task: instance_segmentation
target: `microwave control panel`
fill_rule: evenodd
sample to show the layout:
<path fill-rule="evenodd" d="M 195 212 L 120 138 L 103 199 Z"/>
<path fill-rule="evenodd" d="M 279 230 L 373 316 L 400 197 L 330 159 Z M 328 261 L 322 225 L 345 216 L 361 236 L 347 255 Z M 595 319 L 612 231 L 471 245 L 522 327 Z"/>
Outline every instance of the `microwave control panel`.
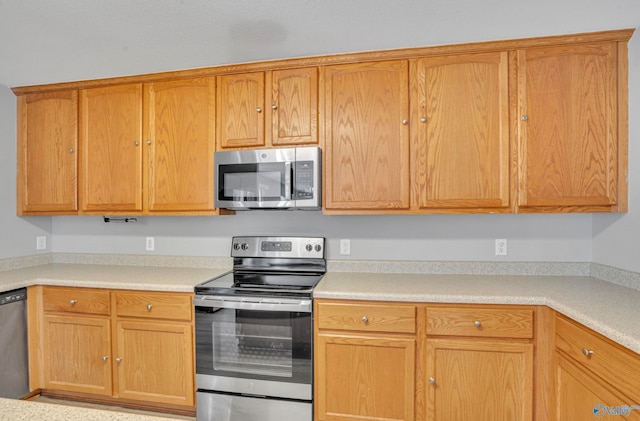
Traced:
<path fill-rule="evenodd" d="M 314 165 L 313 161 L 298 161 L 295 163 L 294 190 L 294 199 L 296 200 L 313 199 L 314 195 Z"/>

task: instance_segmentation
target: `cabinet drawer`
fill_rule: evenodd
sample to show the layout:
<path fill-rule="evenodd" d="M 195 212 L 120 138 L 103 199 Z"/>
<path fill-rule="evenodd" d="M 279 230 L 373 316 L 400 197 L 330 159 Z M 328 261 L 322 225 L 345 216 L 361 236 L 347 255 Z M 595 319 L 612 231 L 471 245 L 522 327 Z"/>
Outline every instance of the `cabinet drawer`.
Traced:
<path fill-rule="evenodd" d="M 394 305 L 379 303 L 328 303 L 322 302 L 317 305 L 316 317 L 319 329 L 348 330 L 375 332 L 416 333 L 416 307 L 411 305 Z"/>
<path fill-rule="evenodd" d="M 487 337 L 512 338 L 533 338 L 533 309 L 469 307 L 462 308 L 458 307 L 427 307 L 427 335 Z"/>
<path fill-rule="evenodd" d="M 190 321 L 192 312 L 192 295 L 188 294 L 174 294 L 160 293 L 138 292 L 120 292 L 116 292 L 115 309 L 117 316 L 162 319 L 166 319 Z"/>
<path fill-rule="evenodd" d="M 43 307 L 45 312 L 64 312 L 103 315 L 110 315 L 110 295 L 109 291 L 86 288 L 43 287 Z"/>
<path fill-rule="evenodd" d="M 640 397 L 640 376 L 636 375 L 640 372 L 640 355 L 636 354 L 613 343 L 599 334 L 564 317 L 556 316 L 556 348 L 562 351 L 578 363 L 620 390 L 625 392 L 631 397 Z"/>

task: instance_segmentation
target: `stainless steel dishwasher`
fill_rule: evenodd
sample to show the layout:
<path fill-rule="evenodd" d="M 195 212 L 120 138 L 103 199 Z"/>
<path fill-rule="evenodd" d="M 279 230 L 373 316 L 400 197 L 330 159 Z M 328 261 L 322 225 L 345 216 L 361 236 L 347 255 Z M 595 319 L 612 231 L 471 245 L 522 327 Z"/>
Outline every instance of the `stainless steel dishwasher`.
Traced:
<path fill-rule="evenodd" d="M 27 323 L 26 300 L 27 296 L 26 288 L 14 290 L 0 293 L 0 397 L 9 398 L 21 398 L 29 393 Z"/>

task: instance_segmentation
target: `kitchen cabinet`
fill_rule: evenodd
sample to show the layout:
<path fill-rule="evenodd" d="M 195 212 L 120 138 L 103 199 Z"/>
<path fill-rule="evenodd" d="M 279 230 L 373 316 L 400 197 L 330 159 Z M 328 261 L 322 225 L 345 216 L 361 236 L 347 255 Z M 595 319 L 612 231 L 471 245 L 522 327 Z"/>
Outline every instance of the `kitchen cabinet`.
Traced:
<path fill-rule="evenodd" d="M 315 383 L 315 419 L 319 421 L 326 420 L 336 420 L 377 419 L 414 421 L 415 390 L 416 318 L 416 306 L 373 303 L 330 302 L 322 300 L 315 300 L 316 324 Z"/>
<path fill-rule="evenodd" d="M 215 147 L 214 117 L 215 97 L 215 78 L 206 78 L 184 79 L 144 84 L 144 97 L 146 121 L 143 134 L 146 146 L 145 165 L 148 177 L 143 178 L 143 187 L 147 197 L 149 214 L 177 213 L 184 214 L 211 214 L 214 210 L 214 186 L 213 155 Z"/>
<path fill-rule="evenodd" d="M 533 309 L 475 306 L 427 306 L 427 346 L 426 373 L 428 377 L 427 396 L 427 421 L 444 420 L 456 421 L 533 420 L 533 385 L 534 345 L 529 339 L 533 339 Z"/>
<path fill-rule="evenodd" d="M 627 125 L 626 109 L 627 85 L 626 44 L 619 46 L 618 42 L 593 42 L 586 44 L 534 48 L 518 50 L 518 76 L 519 192 L 518 207 L 520 212 L 613 211 L 626 211 Z"/>
<path fill-rule="evenodd" d="M 631 373 L 640 372 L 640 359 L 638 355 L 616 344 L 566 317 L 556 315 L 556 361 L 555 365 L 556 379 L 556 400 L 555 404 L 556 420 L 575 419 L 582 419 L 609 414 L 608 410 L 624 412 L 615 415 L 629 415 L 623 419 L 640 420 L 640 409 L 631 410 L 630 406 L 638 405 L 640 401 L 640 379 Z"/>
<path fill-rule="evenodd" d="M 409 65 L 407 59 L 327 66 L 323 69 L 324 91 L 324 131 L 325 135 L 324 154 L 324 209 L 328 211 L 337 210 L 366 210 L 389 211 L 408 210 L 410 205 L 409 128 Z"/>
<path fill-rule="evenodd" d="M 58 92 L 29 94 L 18 97 L 17 106 L 18 124 L 18 143 L 17 147 L 18 163 L 17 188 L 17 215 L 65 215 L 76 214 L 78 209 L 77 202 L 78 94 L 76 90 Z"/>
<path fill-rule="evenodd" d="M 415 204 L 419 210 L 434 212 L 444 209 L 448 212 L 479 211 L 503 212 L 510 210 L 510 146 L 509 113 L 509 77 L 515 65 L 510 65 L 508 51 L 498 51 L 479 54 L 463 54 L 424 58 L 412 62 L 411 83 L 415 85 L 411 120 L 412 154 L 415 158 L 415 168 L 412 172 L 412 181 L 416 193 Z"/>
<path fill-rule="evenodd" d="M 315 66 L 308 68 L 284 69 L 271 71 L 218 76 L 217 113 L 217 133 L 218 149 L 224 150 L 250 148 L 289 146 L 318 143 L 318 70 Z"/>
<path fill-rule="evenodd" d="M 195 403 L 195 383 L 192 303 L 193 294 L 39 286 L 29 290 L 31 388 L 72 398 L 82 393 L 82 399 L 149 406 L 192 413 Z"/>
<path fill-rule="evenodd" d="M 80 141 L 81 145 L 80 184 L 81 211 L 110 213 L 127 212 L 132 214 L 142 212 L 143 147 L 142 130 L 143 97 L 141 83 L 130 84 L 80 90 Z"/>

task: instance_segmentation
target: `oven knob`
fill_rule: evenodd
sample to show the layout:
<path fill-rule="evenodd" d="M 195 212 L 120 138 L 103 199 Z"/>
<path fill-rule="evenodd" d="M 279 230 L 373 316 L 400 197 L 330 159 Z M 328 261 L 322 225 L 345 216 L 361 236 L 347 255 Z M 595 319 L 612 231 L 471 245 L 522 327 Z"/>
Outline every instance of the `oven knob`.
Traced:
<path fill-rule="evenodd" d="M 320 244 L 316 244 L 315 246 L 315 250 L 316 252 L 320 252 L 322 250 L 322 246 Z"/>
<path fill-rule="evenodd" d="M 240 248 L 240 244 L 238 243 L 234 243 L 233 245 L 233 249 L 235 250 L 239 250 Z"/>
<path fill-rule="evenodd" d="M 311 244 L 307 244 L 305 247 L 308 252 L 311 252 L 313 250 L 313 246 Z"/>
<path fill-rule="evenodd" d="M 249 247 L 247 243 L 242 243 L 241 248 L 243 250 L 247 250 Z"/>

